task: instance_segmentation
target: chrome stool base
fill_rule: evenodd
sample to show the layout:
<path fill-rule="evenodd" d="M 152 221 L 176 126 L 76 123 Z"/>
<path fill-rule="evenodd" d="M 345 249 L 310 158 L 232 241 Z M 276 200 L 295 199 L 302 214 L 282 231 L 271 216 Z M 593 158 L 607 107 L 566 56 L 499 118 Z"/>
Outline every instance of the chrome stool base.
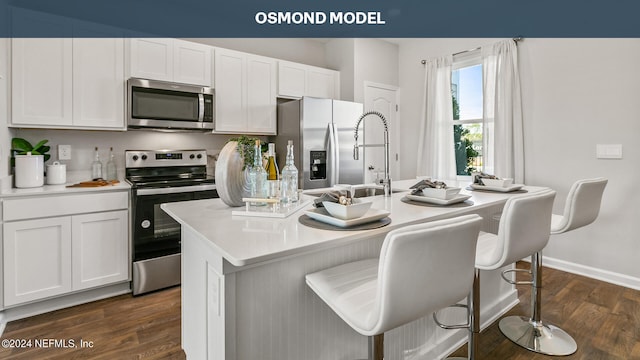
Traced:
<path fill-rule="evenodd" d="M 499 327 L 502 333 L 513 342 L 531 351 L 547 355 L 558 356 L 564 356 L 573 354 L 577 349 L 577 345 L 574 339 L 563 330 L 555 326 L 533 321 L 527 317 L 515 316 L 510 316 L 502 319 L 499 323 Z"/>

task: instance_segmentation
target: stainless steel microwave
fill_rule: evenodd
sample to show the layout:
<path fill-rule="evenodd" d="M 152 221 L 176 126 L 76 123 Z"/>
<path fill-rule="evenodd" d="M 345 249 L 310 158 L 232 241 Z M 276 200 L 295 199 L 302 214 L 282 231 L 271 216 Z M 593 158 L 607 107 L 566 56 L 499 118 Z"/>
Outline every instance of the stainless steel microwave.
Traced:
<path fill-rule="evenodd" d="M 213 129 L 214 111 L 214 92 L 212 88 L 199 86 L 136 78 L 130 78 L 127 82 L 127 128 L 132 129 L 149 129 L 173 131 L 189 130 L 196 131 L 205 131 Z"/>

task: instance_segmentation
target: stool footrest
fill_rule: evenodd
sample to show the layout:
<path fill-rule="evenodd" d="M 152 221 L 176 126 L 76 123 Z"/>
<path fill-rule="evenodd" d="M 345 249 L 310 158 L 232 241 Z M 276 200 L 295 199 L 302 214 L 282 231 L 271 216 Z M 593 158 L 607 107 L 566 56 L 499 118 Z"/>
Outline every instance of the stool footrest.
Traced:
<path fill-rule="evenodd" d="M 441 328 L 449 330 L 452 329 L 467 329 L 471 328 L 469 322 L 462 324 L 453 324 L 455 325 L 444 324 L 439 321 L 437 317 L 437 312 L 434 312 L 433 315 L 434 322 Z M 463 304 L 455 304 L 448 307 L 459 307 L 468 309 L 468 306 Z"/>
<path fill-rule="evenodd" d="M 502 271 L 501 275 L 503 279 L 504 280 L 508 283 L 514 285 L 533 285 L 533 281 L 532 280 L 528 281 L 516 281 L 512 280 L 505 275 L 516 272 L 525 272 L 530 275 L 532 275 L 531 271 L 526 269 L 508 269 L 503 271 Z"/>

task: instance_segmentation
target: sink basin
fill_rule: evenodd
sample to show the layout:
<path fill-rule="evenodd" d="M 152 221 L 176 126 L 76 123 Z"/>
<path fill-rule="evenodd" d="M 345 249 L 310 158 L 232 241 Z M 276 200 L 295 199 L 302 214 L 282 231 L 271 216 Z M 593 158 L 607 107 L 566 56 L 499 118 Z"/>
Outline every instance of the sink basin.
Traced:
<path fill-rule="evenodd" d="M 367 197 L 371 196 L 384 195 L 384 189 L 380 186 L 370 185 L 372 186 L 362 185 L 354 185 L 352 188 L 353 194 L 353 198 L 360 198 Z M 326 192 L 331 191 L 336 191 L 336 189 L 327 189 L 326 191 L 310 192 L 305 192 L 305 194 L 312 196 L 318 197 Z M 394 193 L 406 191 L 407 190 L 392 189 L 390 193 Z"/>

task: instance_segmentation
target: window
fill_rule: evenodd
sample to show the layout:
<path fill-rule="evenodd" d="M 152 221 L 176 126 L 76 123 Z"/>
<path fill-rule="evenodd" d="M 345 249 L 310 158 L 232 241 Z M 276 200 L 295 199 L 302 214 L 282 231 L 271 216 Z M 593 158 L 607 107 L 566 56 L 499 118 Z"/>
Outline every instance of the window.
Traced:
<path fill-rule="evenodd" d="M 454 139 L 457 175 L 462 176 L 471 175 L 471 173 L 482 169 L 483 126 L 482 65 L 479 51 L 471 51 L 454 57 L 452 72 L 452 82 L 451 86 L 453 107 Z"/>

